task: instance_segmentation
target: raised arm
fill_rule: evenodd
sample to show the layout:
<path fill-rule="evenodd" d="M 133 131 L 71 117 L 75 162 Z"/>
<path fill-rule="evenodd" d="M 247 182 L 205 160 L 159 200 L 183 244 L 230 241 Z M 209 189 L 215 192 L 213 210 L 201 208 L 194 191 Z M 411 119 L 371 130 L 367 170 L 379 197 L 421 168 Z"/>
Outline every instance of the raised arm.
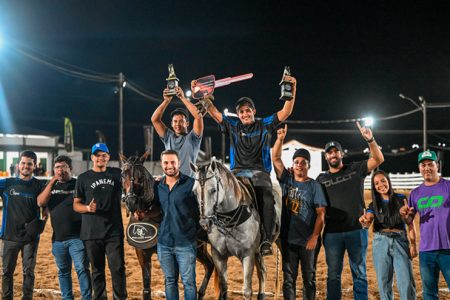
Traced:
<path fill-rule="evenodd" d="M 194 119 L 193 123 L 193 127 L 194 133 L 198 136 L 202 135 L 203 133 L 204 126 L 203 117 L 197 110 L 196 106 L 189 101 L 185 96 L 183 91 L 181 87 L 177 87 L 176 89 L 177 93 L 177 97 L 181 100 L 188 110 L 193 117 Z"/>
<path fill-rule="evenodd" d="M 369 145 L 370 153 L 370 157 L 367 164 L 368 169 L 368 173 L 372 171 L 384 162 L 384 156 L 381 150 L 373 136 L 373 134 L 370 128 L 366 127 L 362 127 L 359 122 L 356 122 L 357 126 L 360 131 L 362 136 L 368 144 Z"/>
<path fill-rule="evenodd" d="M 272 149 L 272 159 L 274 168 L 277 178 L 280 178 L 285 168 L 281 158 L 282 154 L 282 146 L 284 142 L 285 137 L 287 133 L 287 125 L 285 125 L 284 128 L 279 128 L 277 131 L 277 138 L 274 145 Z"/>
<path fill-rule="evenodd" d="M 277 113 L 278 120 L 281 122 L 285 121 L 291 114 L 292 113 L 296 98 L 296 86 L 297 82 L 295 78 L 291 76 L 287 76 L 286 75 L 285 80 L 291 82 L 293 86 L 293 99 L 289 101 L 285 101 L 283 108 L 279 111 Z"/>
<path fill-rule="evenodd" d="M 58 180 L 56 176 L 53 176 L 44 189 L 38 196 L 37 199 L 37 203 L 39 207 L 45 207 L 49 201 L 51 196 L 51 192 L 52 188 L 56 182 Z"/>
<path fill-rule="evenodd" d="M 212 118 L 213 119 L 219 124 L 221 124 L 223 120 L 223 117 L 221 112 L 216 108 L 212 102 L 210 102 L 210 103 L 207 110 L 209 114 Z"/>
<path fill-rule="evenodd" d="M 167 95 L 168 90 L 166 87 L 163 92 L 163 101 L 157 108 L 154 112 L 151 118 L 152 123 L 157 133 L 161 138 L 164 137 L 165 133 L 166 133 L 167 127 L 162 121 L 162 117 L 167 107 L 171 101 L 173 97 Z"/>

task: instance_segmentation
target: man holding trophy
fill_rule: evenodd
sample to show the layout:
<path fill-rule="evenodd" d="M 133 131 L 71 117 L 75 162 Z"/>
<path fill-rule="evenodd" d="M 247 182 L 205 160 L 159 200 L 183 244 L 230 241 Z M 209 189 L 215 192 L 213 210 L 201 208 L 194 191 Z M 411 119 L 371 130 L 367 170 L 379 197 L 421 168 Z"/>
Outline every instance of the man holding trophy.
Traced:
<path fill-rule="evenodd" d="M 152 123 L 157 133 L 164 144 L 166 150 L 176 150 L 179 156 L 181 164 L 180 169 L 182 173 L 191 177 L 193 176 L 192 172 L 189 167 L 190 162 L 195 163 L 199 152 L 202 138 L 204 125 L 203 120 L 203 116 L 197 112 L 196 108 L 185 96 L 182 89 L 178 85 L 179 80 L 176 76 L 172 65 L 170 63 L 169 68 L 169 76 L 167 79 L 167 87 L 163 92 L 163 101 L 154 112 L 151 118 Z M 162 117 L 173 96 L 177 96 L 187 108 L 194 118 L 193 129 L 188 132 L 189 122 L 189 116 L 185 109 L 177 108 L 171 112 L 171 125 L 172 129 L 168 128 L 162 121 Z"/>
<path fill-rule="evenodd" d="M 285 73 L 280 84 L 282 88 L 282 95 L 281 99 L 285 100 L 283 108 L 279 111 L 269 116 L 262 119 L 255 120 L 256 110 L 255 105 L 252 99 L 245 97 L 240 98 L 236 103 L 236 112 L 239 118 L 232 118 L 221 113 L 209 100 L 203 101 L 210 115 L 221 127 L 228 134 L 230 141 L 230 168 L 235 175 L 249 178 L 253 185 L 256 193 L 258 207 L 262 222 L 262 236 L 260 248 L 261 255 L 272 255 L 272 250 L 271 243 L 274 220 L 274 205 L 275 205 L 270 174 L 272 167 L 272 163 L 270 153 L 270 144 L 272 132 L 274 131 L 279 123 L 285 121 L 292 113 L 295 101 L 296 87 L 296 79 Z M 287 97 L 283 97 L 283 91 L 287 90 L 291 93 Z"/>

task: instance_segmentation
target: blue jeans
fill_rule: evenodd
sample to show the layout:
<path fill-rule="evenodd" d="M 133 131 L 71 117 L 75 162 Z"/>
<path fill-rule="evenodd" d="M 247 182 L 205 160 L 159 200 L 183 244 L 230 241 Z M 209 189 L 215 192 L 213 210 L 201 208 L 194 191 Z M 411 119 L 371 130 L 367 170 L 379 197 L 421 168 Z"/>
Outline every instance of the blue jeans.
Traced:
<path fill-rule="evenodd" d="M 197 299 L 196 284 L 196 275 L 195 271 L 196 261 L 196 245 L 194 244 L 189 246 L 177 247 L 168 247 L 158 243 L 157 248 L 158 258 L 165 277 L 165 285 L 166 299 L 175 300 L 179 300 L 178 279 L 179 275 L 181 275 L 181 279 L 184 287 L 184 300 L 193 300 Z"/>
<path fill-rule="evenodd" d="M 450 289 L 450 249 L 446 250 L 426 251 L 419 252 L 419 260 L 421 276 L 423 287 L 423 299 L 425 300 L 438 299 L 438 293 L 439 271 L 441 271 L 447 283 L 447 285 Z"/>
<path fill-rule="evenodd" d="M 368 300 L 368 284 L 366 274 L 366 256 L 368 240 L 368 233 L 366 229 L 361 229 L 347 232 L 333 233 L 326 233 L 324 236 L 324 245 L 326 256 L 326 260 L 328 268 L 327 285 L 327 299 L 330 300 L 341 299 L 341 275 L 343 268 L 343 263 L 345 251 L 347 250 L 354 285 L 353 290 L 355 300 Z"/>
<path fill-rule="evenodd" d="M 400 299 L 405 300 L 411 300 L 416 299 L 416 289 L 413 274 L 409 251 L 409 243 L 404 232 L 399 233 L 375 233 L 373 241 L 373 261 L 376 272 L 380 296 L 380 300 L 390 300 L 394 299 L 392 288 L 393 284 L 393 275 L 395 270 L 397 286 L 400 294 Z"/>
<path fill-rule="evenodd" d="M 71 239 L 64 241 L 54 241 L 52 244 L 52 250 L 58 270 L 58 275 L 60 287 L 63 299 L 74 299 L 72 288 L 72 276 L 71 278 L 72 260 L 78 277 L 81 295 L 83 300 L 92 300 L 91 291 L 91 283 L 89 269 L 89 263 L 83 243 L 80 239 Z"/>

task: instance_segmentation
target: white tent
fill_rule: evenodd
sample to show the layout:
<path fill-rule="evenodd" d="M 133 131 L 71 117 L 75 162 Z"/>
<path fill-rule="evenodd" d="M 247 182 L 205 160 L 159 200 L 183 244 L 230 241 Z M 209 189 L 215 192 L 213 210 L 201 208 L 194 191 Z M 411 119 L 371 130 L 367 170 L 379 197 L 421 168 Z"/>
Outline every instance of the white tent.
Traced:
<path fill-rule="evenodd" d="M 292 166 L 292 157 L 296 150 L 303 148 L 307 149 L 311 155 L 311 167 L 308 173 L 308 177 L 315 179 L 322 171 L 322 156 L 323 150 L 322 148 L 318 148 L 304 144 L 296 140 L 291 140 L 282 145 L 282 160 L 284 164 L 287 168 Z M 276 180 L 276 175 L 272 169 L 271 177 Z"/>

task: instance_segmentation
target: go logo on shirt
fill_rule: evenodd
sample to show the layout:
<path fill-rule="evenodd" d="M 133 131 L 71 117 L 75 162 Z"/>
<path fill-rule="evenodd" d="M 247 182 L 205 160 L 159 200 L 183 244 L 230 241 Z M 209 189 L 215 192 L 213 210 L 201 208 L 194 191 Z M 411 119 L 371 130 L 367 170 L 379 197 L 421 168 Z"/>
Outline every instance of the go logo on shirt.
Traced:
<path fill-rule="evenodd" d="M 427 197 L 421 198 L 418 200 L 417 205 L 419 210 L 430 208 L 434 208 L 439 207 L 443 204 L 444 200 L 444 197 L 442 196 L 430 196 L 432 197 Z"/>

